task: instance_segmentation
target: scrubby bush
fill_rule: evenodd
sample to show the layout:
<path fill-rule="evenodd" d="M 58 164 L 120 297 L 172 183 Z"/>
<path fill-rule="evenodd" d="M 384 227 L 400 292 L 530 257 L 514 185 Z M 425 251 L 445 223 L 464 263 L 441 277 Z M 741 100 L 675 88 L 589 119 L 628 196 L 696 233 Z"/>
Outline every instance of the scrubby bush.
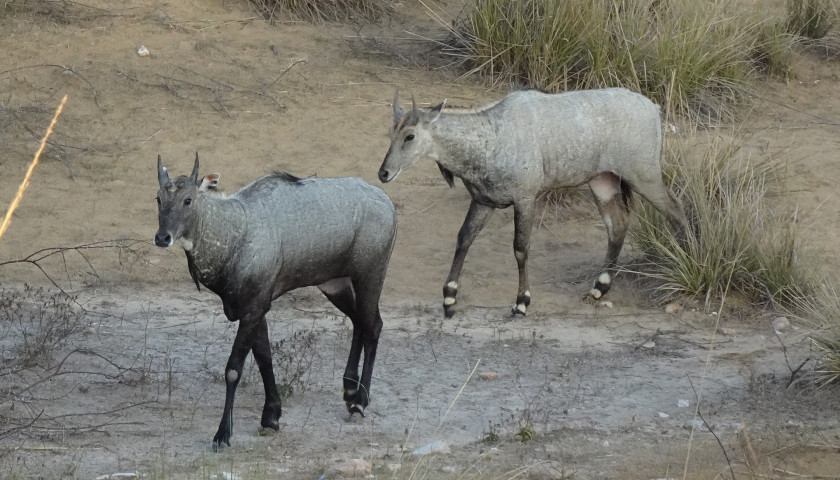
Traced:
<path fill-rule="evenodd" d="M 459 58 L 472 71 L 488 75 L 498 81 L 514 83 L 553 92 L 576 89 L 624 86 L 644 94 L 660 104 L 707 121 L 732 116 L 730 106 L 748 91 L 750 79 L 759 71 L 783 75 L 788 73 L 790 59 L 787 55 L 793 40 L 781 27 L 743 14 L 735 15 L 728 11 L 729 3 L 719 0 L 700 2 L 689 0 L 617 0 L 593 2 L 589 0 L 476 0 L 452 28 L 453 38 L 446 52 Z"/>
<path fill-rule="evenodd" d="M 836 0 L 787 0 L 786 19 L 785 26 L 788 32 L 795 35 L 815 40 L 823 38 L 833 27 L 837 19 Z"/>
<path fill-rule="evenodd" d="M 315 22 L 332 21 L 344 21 L 356 18 L 368 20 L 376 20 L 389 14 L 393 7 L 393 0 L 250 0 L 250 2 L 265 19 L 273 20 L 284 14 L 290 14 L 305 21 Z"/>
<path fill-rule="evenodd" d="M 795 212 L 778 211 L 768 200 L 768 192 L 772 192 L 781 167 L 770 161 L 753 161 L 749 156 L 739 155 L 736 139 L 717 136 L 701 149 L 696 148 L 697 139 L 667 142 L 664 162 L 671 187 L 682 199 L 692 230 L 685 243 L 679 243 L 669 231 L 666 220 L 656 210 L 645 203 L 637 204 L 638 223 L 631 231 L 631 241 L 650 261 L 645 270 L 651 275 L 661 280 L 660 290 L 664 298 L 674 294 L 687 294 L 709 300 L 737 292 L 750 301 L 778 308 L 796 308 L 798 303 L 813 296 L 810 278 L 811 269 L 800 259 L 800 243 L 796 226 Z M 699 152 L 699 158 L 692 152 Z"/>

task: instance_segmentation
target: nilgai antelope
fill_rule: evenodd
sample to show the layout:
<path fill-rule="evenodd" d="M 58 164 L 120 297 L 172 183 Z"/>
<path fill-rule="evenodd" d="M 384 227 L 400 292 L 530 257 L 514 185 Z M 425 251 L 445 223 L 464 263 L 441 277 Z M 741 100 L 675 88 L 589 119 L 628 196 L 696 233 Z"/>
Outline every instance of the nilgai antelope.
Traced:
<path fill-rule="evenodd" d="M 512 313 L 524 315 L 530 303 L 528 268 L 529 241 L 534 223 L 536 196 L 542 189 L 577 186 L 588 183 L 607 229 L 608 244 L 604 271 L 598 276 L 589 294 L 597 299 L 608 292 L 627 230 L 630 192 L 635 190 L 665 215 L 680 237 L 688 230 L 688 223 L 681 204 L 663 182 L 660 162 L 662 135 L 659 107 L 643 96 L 620 87 L 553 94 L 530 91 L 513 92 L 498 102 L 476 110 L 442 109 L 445 102 L 429 109 L 418 109 L 413 101 L 411 110 L 403 111 L 395 94 L 389 148 L 378 174 L 383 183 L 392 181 L 405 169 L 426 156 L 434 160 L 450 186 L 454 186 L 454 177 L 459 177 L 473 199 L 457 239 L 457 246 L 450 271 L 443 288 L 445 316 L 450 318 L 454 313 L 459 277 L 469 248 L 495 209 L 513 206 L 515 227 L 513 246 L 519 272 L 518 291 Z"/>
<path fill-rule="evenodd" d="M 369 401 L 371 379 L 382 322 L 379 310 L 379 300 L 396 233 L 396 217 L 393 205 L 382 190 L 355 178 L 300 179 L 283 172 L 259 178 L 230 196 L 217 191 L 218 173 L 199 178 L 199 161 L 197 153 L 192 174 L 171 179 L 158 155 L 158 195 L 159 228 L 154 239 L 156 245 L 164 248 L 179 243 L 186 253 L 189 272 L 197 287 L 203 285 L 221 297 L 225 314 L 229 321 L 240 321 L 225 371 L 226 395 L 222 419 L 213 440 L 214 450 L 230 445 L 234 397 L 246 356 L 252 351 L 264 385 L 266 395 L 260 424 L 264 432 L 278 431 L 281 402 L 275 383 L 266 317 L 272 301 L 287 291 L 306 286 L 317 286 L 329 300 L 353 322 L 353 333 L 349 356 L 343 377 L 344 399 L 349 412 L 363 415 Z M 358 372 L 362 352 L 365 359 L 360 379 Z"/>

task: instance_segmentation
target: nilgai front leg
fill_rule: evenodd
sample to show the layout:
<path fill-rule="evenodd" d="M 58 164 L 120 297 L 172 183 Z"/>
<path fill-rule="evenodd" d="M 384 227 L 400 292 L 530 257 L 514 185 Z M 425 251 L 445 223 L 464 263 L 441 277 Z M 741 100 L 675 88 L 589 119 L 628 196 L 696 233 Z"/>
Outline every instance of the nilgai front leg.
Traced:
<path fill-rule="evenodd" d="M 481 204 L 473 200 L 458 235 L 457 245 L 450 271 L 443 289 L 444 302 L 443 302 L 445 317 L 450 318 L 455 314 L 454 307 L 458 290 L 458 282 L 467 252 L 477 236 L 487 223 L 495 208 Z"/>

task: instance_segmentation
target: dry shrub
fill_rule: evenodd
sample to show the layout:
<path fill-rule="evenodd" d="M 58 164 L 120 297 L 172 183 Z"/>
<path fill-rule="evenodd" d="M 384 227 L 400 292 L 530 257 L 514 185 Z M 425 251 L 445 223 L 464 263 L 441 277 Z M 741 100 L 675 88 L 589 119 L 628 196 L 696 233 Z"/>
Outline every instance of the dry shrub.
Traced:
<path fill-rule="evenodd" d="M 696 2 L 692 0 L 634 0 L 593 2 L 589 0 L 475 0 L 462 18 L 450 27 L 452 38 L 444 52 L 459 59 L 470 71 L 487 75 L 499 82 L 517 84 L 552 92 L 580 89 L 622 86 L 641 92 L 658 103 L 707 123 L 733 117 L 732 105 L 744 97 L 757 71 L 787 74 L 791 57 L 782 54 L 792 46 L 792 37 L 766 19 L 760 19 L 750 15 L 733 15 L 727 1 Z"/>
<path fill-rule="evenodd" d="M 768 202 L 768 192 L 774 192 L 782 165 L 769 161 L 755 161 L 739 152 L 737 135 L 730 138 L 715 136 L 697 152 L 698 137 L 690 136 L 686 139 L 674 140 L 666 143 L 664 163 L 670 186 L 681 197 L 693 232 L 681 244 L 670 232 L 664 218 L 647 203 L 637 204 L 638 222 L 631 231 L 631 239 L 648 260 L 647 273 L 661 281 L 660 290 L 664 298 L 676 294 L 686 294 L 704 298 L 707 302 L 724 297 L 727 293 L 738 292 L 750 301 L 776 308 L 792 308 L 802 299 L 814 296 L 809 278 L 812 267 L 802 262 L 795 213 Z"/>
<path fill-rule="evenodd" d="M 305 21 L 314 23 L 323 22 L 339 22 L 353 20 L 361 20 L 376 21 L 389 15 L 393 9 L 393 0 L 249 0 L 253 7 L 266 19 L 272 21 L 276 20 L 285 14 L 290 15 Z"/>

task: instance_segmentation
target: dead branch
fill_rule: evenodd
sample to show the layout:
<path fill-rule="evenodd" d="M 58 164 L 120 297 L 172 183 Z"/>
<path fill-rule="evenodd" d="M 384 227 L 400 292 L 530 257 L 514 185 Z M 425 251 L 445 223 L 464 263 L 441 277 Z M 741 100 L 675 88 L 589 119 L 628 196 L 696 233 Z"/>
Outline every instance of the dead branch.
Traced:
<path fill-rule="evenodd" d="M 702 414 L 699 404 L 700 396 L 697 391 L 694 385 L 689 376 L 686 376 L 695 395 L 695 398 L 698 403 L 696 411 L 701 420 L 706 427 L 709 431 L 714 437 L 718 443 L 725 458 L 728 464 L 730 473 L 732 475 L 732 479 L 735 480 L 735 476 L 731 461 L 726 450 L 717 434 L 714 431 L 712 427 L 706 420 Z"/>
<path fill-rule="evenodd" d="M 95 276 L 100 279 L 90 260 L 84 253 L 89 250 L 97 250 L 116 249 L 120 251 L 126 251 L 135 256 L 142 258 L 135 247 L 139 245 L 148 245 L 150 242 L 134 239 L 116 239 L 100 241 L 68 247 L 50 247 L 39 250 L 21 259 L 0 262 L 0 267 L 16 264 L 26 264 L 31 265 L 40 270 L 51 284 L 71 300 L 87 314 L 88 310 L 77 301 L 75 297 L 62 288 L 50 274 L 44 268 L 40 262 L 54 256 L 61 256 L 66 271 L 66 253 L 73 252 L 79 255 L 93 272 Z"/>
<path fill-rule="evenodd" d="M 57 68 L 76 76 L 86 83 L 90 87 L 93 92 L 96 106 L 101 108 L 98 92 L 91 82 L 86 78 L 77 72 L 72 66 L 53 64 L 39 64 L 37 65 L 32 65 L 13 68 L 0 72 L 0 75 L 2 75 L 16 71 L 35 68 Z"/>

